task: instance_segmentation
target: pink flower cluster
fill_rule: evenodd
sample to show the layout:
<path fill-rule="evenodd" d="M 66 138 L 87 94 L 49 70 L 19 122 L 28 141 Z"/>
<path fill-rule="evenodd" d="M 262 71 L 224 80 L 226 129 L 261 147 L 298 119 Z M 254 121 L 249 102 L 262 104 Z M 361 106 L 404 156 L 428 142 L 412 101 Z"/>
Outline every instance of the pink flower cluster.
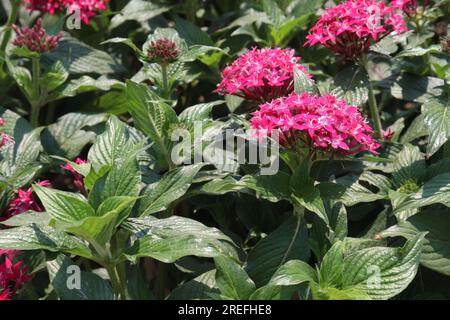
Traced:
<path fill-rule="evenodd" d="M 55 14 L 55 12 L 62 10 L 67 11 L 63 13 L 71 14 L 79 12 L 81 20 L 86 24 L 89 24 L 89 20 L 99 12 L 107 9 L 107 0 L 24 0 L 25 4 L 29 10 L 34 11 L 47 12 L 51 14 Z"/>
<path fill-rule="evenodd" d="M 13 44 L 18 47 L 24 47 L 31 51 L 40 53 L 44 53 L 52 50 L 56 48 L 59 42 L 63 35 L 60 33 L 54 36 L 47 35 L 45 30 L 42 26 L 42 19 L 38 19 L 35 24 L 33 28 L 20 28 L 15 25 L 12 26 L 16 34 Z"/>
<path fill-rule="evenodd" d="M 82 175 L 75 170 L 71 164 L 72 163 L 67 163 L 64 165 L 60 167 L 63 169 L 69 171 L 72 175 L 74 180 L 73 181 L 74 185 L 83 195 L 87 195 L 87 191 L 84 184 L 84 179 Z M 75 164 L 83 164 L 87 163 L 87 161 L 76 157 Z"/>
<path fill-rule="evenodd" d="M 250 100 L 261 102 L 266 102 L 271 100 L 288 94 L 292 92 L 294 88 L 294 67 L 296 67 L 306 75 L 311 77 L 304 66 L 298 63 L 301 57 L 294 57 L 294 50 L 275 48 L 267 48 L 259 49 L 253 48 L 242 55 L 222 71 L 222 80 L 219 84 L 215 92 L 223 95 L 227 94 L 234 95 Z"/>
<path fill-rule="evenodd" d="M 23 261 L 13 262 L 15 257 L 18 252 L 10 250 L 0 250 L 0 263 L 2 259 L 4 260 L 0 265 L 0 300 L 10 300 L 14 295 L 21 287 L 32 279 L 32 276 L 28 275 L 27 267 L 23 265 Z"/>
<path fill-rule="evenodd" d="M 380 145 L 371 136 L 373 131 L 359 112 L 357 106 L 348 106 L 344 100 L 339 100 L 332 95 L 316 96 L 305 93 L 299 94 L 293 93 L 288 96 L 277 99 L 260 106 L 260 109 L 252 114 L 251 124 L 252 128 L 256 129 L 259 136 L 270 136 L 276 130 L 279 134 L 280 144 L 287 148 L 293 147 L 297 144 L 303 142 L 305 146 L 318 150 L 346 155 L 355 154 L 362 151 L 369 151 L 375 154 Z"/>
<path fill-rule="evenodd" d="M 348 0 L 332 8 L 327 9 L 325 13 L 321 16 L 316 24 L 310 30 L 305 45 L 312 46 L 319 43 L 348 59 L 356 59 L 369 51 L 369 48 L 372 43 L 379 41 L 394 31 L 400 33 L 407 31 L 405 22 L 402 16 L 398 11 L 398 6 L 386 6 L 383 1 L 371 0 Z"/>
<path fill-rule="evenodd" d="M 43 209 L 37 200 L 37 199 L 32 190 L 32 187 L 27 189 L 19 189 L 17 193 L 14 198 L 10 202 L 6 210 L 4 217 L 0 217 L 0 220 L 6 220 L 12 217 L 30 210 L 39 212 L 43 211 Z M 46 180 L 42 180 L 44 181 L 37 182 L 38 185 L 43 186 L 51 186 L 50 182 Z"/>
<path fill-rule="evenodd" d="M 12 142 L 15 140 L 12 137 L 7 134 L 3 132 L 0 132 L 0 148 L 7 144 L 8 142 Z M 0 118 L 0 126 L 1 128 L 4 124 L 4 122 L 3 118 Z"/>

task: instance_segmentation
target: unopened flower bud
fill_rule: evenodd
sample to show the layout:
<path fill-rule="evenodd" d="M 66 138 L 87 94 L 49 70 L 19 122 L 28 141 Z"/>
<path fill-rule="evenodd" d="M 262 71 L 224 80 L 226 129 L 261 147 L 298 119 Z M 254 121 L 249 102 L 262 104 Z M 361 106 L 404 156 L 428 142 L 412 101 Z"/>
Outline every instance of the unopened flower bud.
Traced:
<path fill-rule="evenodd" d="M 149 59 L 159 63 L 164 62 L 169 63 L 167 62 L 172 62 L 176 61 L 179 57 L 181 53 L 180 49 L 177 46 L 175 42 L 171 40 L 166 38 L 161 38 L 163 39 L 154 40 L 149 43 L 147 55 Z"/>
<path fill-rule="evenodd" d="M 56 48 L 59 42 L 63 35 L 62 33 L 52 36 L 47 34 L 45 30 L 42 26 L 42 19 L 38 19 L 35 24 L 33 28 L 20 28 L 14 25 L 12 27 L 16 33 L 16 37 L 13 44 L 18 47 L 22 47 L 26 48 L 31 51 L 39 53 L 44 53 L 52 50 Z"/>

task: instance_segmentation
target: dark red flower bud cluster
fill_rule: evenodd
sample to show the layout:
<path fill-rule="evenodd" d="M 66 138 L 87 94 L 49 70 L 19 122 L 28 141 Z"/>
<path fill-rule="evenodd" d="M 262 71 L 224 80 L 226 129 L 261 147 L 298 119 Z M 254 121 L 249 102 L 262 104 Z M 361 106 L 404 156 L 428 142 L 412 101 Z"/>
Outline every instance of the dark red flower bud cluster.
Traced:
<path fill-rule="evenodd" d="M 24 47 L 31 51 L 40 53 L 44 53 L 52 50 L 56 48 L 59 42 L 63 35 L 62 33 L 53 36 L 47 35 L 46 30 L 42 26 L 42 19 L 38 19 L 35 24 L 33 28 L 26 28 L 28 27 L 20 28 L 14 24 L 12 27 L 16 33 L 16 37 L 13 44 L 18 47 Z"/>
<path fill-rule="evenodd" d="M 176 61 L 179 57 L 181 53 L 180 49 L 178 47 L 175 42 L 169 39 L 165 38 L 160 39 L 151 41 L 148 47 L 147 55 L 149 59 L 159 63 L 162 62 L 172 62 Z"/>

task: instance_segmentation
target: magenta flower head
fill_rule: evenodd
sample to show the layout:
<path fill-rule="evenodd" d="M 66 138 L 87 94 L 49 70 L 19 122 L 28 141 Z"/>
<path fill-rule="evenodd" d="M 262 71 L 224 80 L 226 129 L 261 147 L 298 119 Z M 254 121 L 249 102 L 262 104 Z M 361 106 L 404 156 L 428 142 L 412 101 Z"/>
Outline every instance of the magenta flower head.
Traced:
<path fill-rule="evenodd" d="M 26 189 L 18 189 L 17 193 L 13 199 L 9 203 L 6 209 L 4 217 L 0 217 L 0 221 L 2 220 L 6 220 L 12 217 L 31 210 L 37 212 L 42 212 L 43 210 L 31 188 Z M 44 180 L 36 183 L 40 186 L 51 186 L 51 182 Z"/>
<path fill-rule="evenodd" d="M 35 11 L 46 12 L 53 14 L 63 6 L 63 1 L 61 0 L 24 0 L 23 2 L 27 9 L 31 11 Z"/>
<path fill-rule="evenodd" d="M 252 128 L 257 130 L 257 136 L 270 136 L 274 131 L 278 132 L 280 144 L 284 147 L 289 148 L 296 146 L 312 148 L 316 150 L 347 156 L 364 151 L 369 151 L 377 155 L 376 149 L 380 146 L 371 136 L 373 131 L 359 112 L 357 106 L 351 106 L 331 95 L 315 96 L 305 92 L 300 95 L 293 93 L 286 97 L 279 98 L 260 106 L 260 109 L 252 114 L 251 124 Z"/>
<path fill-rule="evenodd" d="M 20 28 L 15 25 L 12 26 L 16 33 L 16 37 L 13 44 L 18 47 L 24 47 L 33 52 L 44 53 L 52 50 L 56 48 L 59 42 L 63 35 L 62 33 L 52 36 L 46 34 L 46 30 L 42 26 L 42 19 L 38 19 L 35 24 L 33 28 Z"/>
<path fill-rule="evenodd" d="M 401 33 L 407 31 L 406 24 L 401 14 L 396 6 L 386 6 L 383 1 L 369 0 L 348 0 L 332 8 L 327 9 L 325 13 L 321 16 L 316 24 L 310 30 L 305 45 L 312 46 L 319 43 L 347 59 L 352 60 L 357 59 L 369 51 L 370 45 L 381 40 L 388 35 L 393 32 Z"/>
<path fill-rule="evenodd" d="M 0 300 L 10 300 L 11 298 L 21 287 L 32 279 L 32 275 L 28 275 L 28 270 L 26 266 L 25 267 L 22 261 L 13 262 L 15 254 L 10 255 L 8 251 L 2 251 L 0 255 Z"/>
<path fill-rule="evenodd" d="M 161 38 L 159 39 L 150 41 L 148 45 L 147 52 L 147 57 L 152 61 L 159 63 L 168 63 L 173 62 L 177 60 L 181 54 L 181 50 L 180 50 L 175 42 L 167 38 Z"/>
<path fill-rule="evenodd" d="M 308 77 L 311 78 L 305 67 L 297 62 L 302 58 L 294 56 L 294 50 L 275 48 L 265 48 L 261 49 L 253 48 L 240 56 L 230 65 L 225 68 L 222 73 L 222 80 L 215 91 L 222 95 L 228 94 L 263 103 L 288 94 L 294 90 L 294 68 L 296 67 Z"/>
<path fill-rule="evenodd" d="M 99 12 L 107 9 L 107 0 L 24 0 L 24 3 L 30 11 L 34 11 L 47 12 L 53 15 L 54 14 L 59 11 L 63 11 L 64 14 L 79 14 L 80 19 L 86 24 L 89 24 L 90 18 L 94 17 Z"/>

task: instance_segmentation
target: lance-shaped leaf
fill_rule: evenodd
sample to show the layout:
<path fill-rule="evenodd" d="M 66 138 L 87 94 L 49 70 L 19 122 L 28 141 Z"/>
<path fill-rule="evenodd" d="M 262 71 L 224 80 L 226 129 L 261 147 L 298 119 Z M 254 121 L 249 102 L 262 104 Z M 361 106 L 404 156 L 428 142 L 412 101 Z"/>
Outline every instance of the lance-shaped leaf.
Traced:
<path fill-rule="evenodd" d="M 83 196 L 72 193 L 66 192 L 44 187 L 37 185 L 33 185 L 33 189 L 41 201 L 45 208 L 47 213 L 60 222 L 71 222 L 78 221 L 86 217 L 95 216 L 95 211 L 86 201 Z"/>
<path fill-rule="evenodd" d="M 431 269 L 446 275 L 450 275 L 450 212 L 441 210 L 426 210 L 408 218 L 406 221 L 400 221 L 395 225 L 380 233 L 381 237 L 394 237 L 399 236 L 410 239 L 423 232 L 428 232 L 424 240 L 420 263 L 424 266 Z"/>
<path fill-rule="evenodd" d="M 411 209 L 415 209 L 426 206 L 439 203 L 444 205 L 450 208 L 450 173 L 445 173 L 436 176 L 426 183 L 418 192 L 408 196 L 406 199 L 402 199 L 402 202 L 396 206 L 394 213 Z"/>
<path fill-rule="evenodd" d="M 50 227 L 33 224 L 32 225 L 0 230 L 0 246 L 2 249 L 21 250 L 39 250 L 41 249 L 55 252 L 62 251 L 92 259 L 92 254 L 89 248 L 80 240 L 63 232 L 54 229 Z"/>
<path fill-rule="evenodd" d="M 220 291 L 222 296 L 228 299 L 245 300 L 249 298 L 256 288 L 255 284 L 242 267 L 232 258 L 224 256 L 219 256 L 214 258 L 216 269 L 216 284 Z"/>
<path fill-rule="evenodd" d="M 224 254 L 229 255 L 235 255 L 234 249 L 231 246 L 229 238 L 224 235 L 218 230 L 214 228 L 209 228 L 196 221 L 190 219 L 179 217 L 173 217 L 166 219 L 158 219 L 150 216 L 138 219 L 130 219 L 123 224 L 123 227 L 132 232 L 138 237 L 131 247 L 124 251 L 124 256 L 129 260 L 134 261 L 140 257 L 152 257 L 158 260 L 168 263 L 174 262 L 180 258 L 185 256 L 214 257 Z"/>
<path fill-rule="evenodd" d="M 307 231 L 306 226 L 299 217 L 289 219 L 266 237 L 259 241 L 255 247 L 248 253 L 247 266 L 246 270 L 250 276 L 255 282 L 257 286 L 265 285 L 271 278 L 277 269 L 289 260 L 307 260 L 311 254 L 307 240 Z"/>
<path fill-rule="evenodd" d="M 432 155 L 450 138 L 450 99 L 447 97 L 441 97 L 439 98 L 433 98 L 429 99 L 423 104 L 422 108 L 422 112 L 424 115 L 424 120 L 426 125 L 429 129 L 429 142 L 427 148 L 427 152 Z"/>
<path fill-rule="evenodd" d="M 110 284 L 99 276 L 91 272 L 80 271 L 79 267 L 69 258 L 63 255 L 58 255 L 55 259 L 47 262 L 47 268 L 52 286 L 61 300 L 114 300 L 114 295 Z"/>
<path fill-rule="evenodd" d="M 169 130 L 171 125 L 178 123 L 178 119 L 174 110 L 168 105 L 155 93 L 151 91 L 143 84 L 138 84 L 127 80 L 126 89 L 129 100 L 130 112 L 134 119 L 136 128 L 142 131 L 150 138 L 153 143 L 152 147 L 161 155 L 167 166 L 171 164 L 170 153 L 172 143 L 170 140 Z"/>
<path fill-rule="evenodd" d="M 193 165 L 180 167 L 168 172 L 158 181 L 150 185 L 145 189 L 142 200 L 139 206 L 139 211 L 141 216 L 149 215 L 166 209 L 172 202 L 177 200 L 185 194 L 189 188 L 195 176 L 203 166 L 202 164 Z"/>
<path fill-rule="evenodd" d="M 372 299 L 388 299 L 397 295 L 405 289 L 414 278 L 417 272 L 425 234 L 421 233 L 408 240 L 403 247 L 397 248 L 374 247 L 360 250 L 348 254 L 344 259 L 344 266 L 342 276 L 342 288 L 347 289 L 352 288 L 365 293 Z"/>
<path fill-rule="evenodd" d="M 106 199 L 98 208 L 96 214 L 98 216 L 90 216 L 74 222 L 68 223 L 56 223 L 57 227 L 63 228 L 68 232 L 72 233 L 92 242 L 103 245 L 109 241 L 119 225 L 129 214 L 136 197 L 127 197 L 119 196 L 117 197 L 111 197 Z"/>

